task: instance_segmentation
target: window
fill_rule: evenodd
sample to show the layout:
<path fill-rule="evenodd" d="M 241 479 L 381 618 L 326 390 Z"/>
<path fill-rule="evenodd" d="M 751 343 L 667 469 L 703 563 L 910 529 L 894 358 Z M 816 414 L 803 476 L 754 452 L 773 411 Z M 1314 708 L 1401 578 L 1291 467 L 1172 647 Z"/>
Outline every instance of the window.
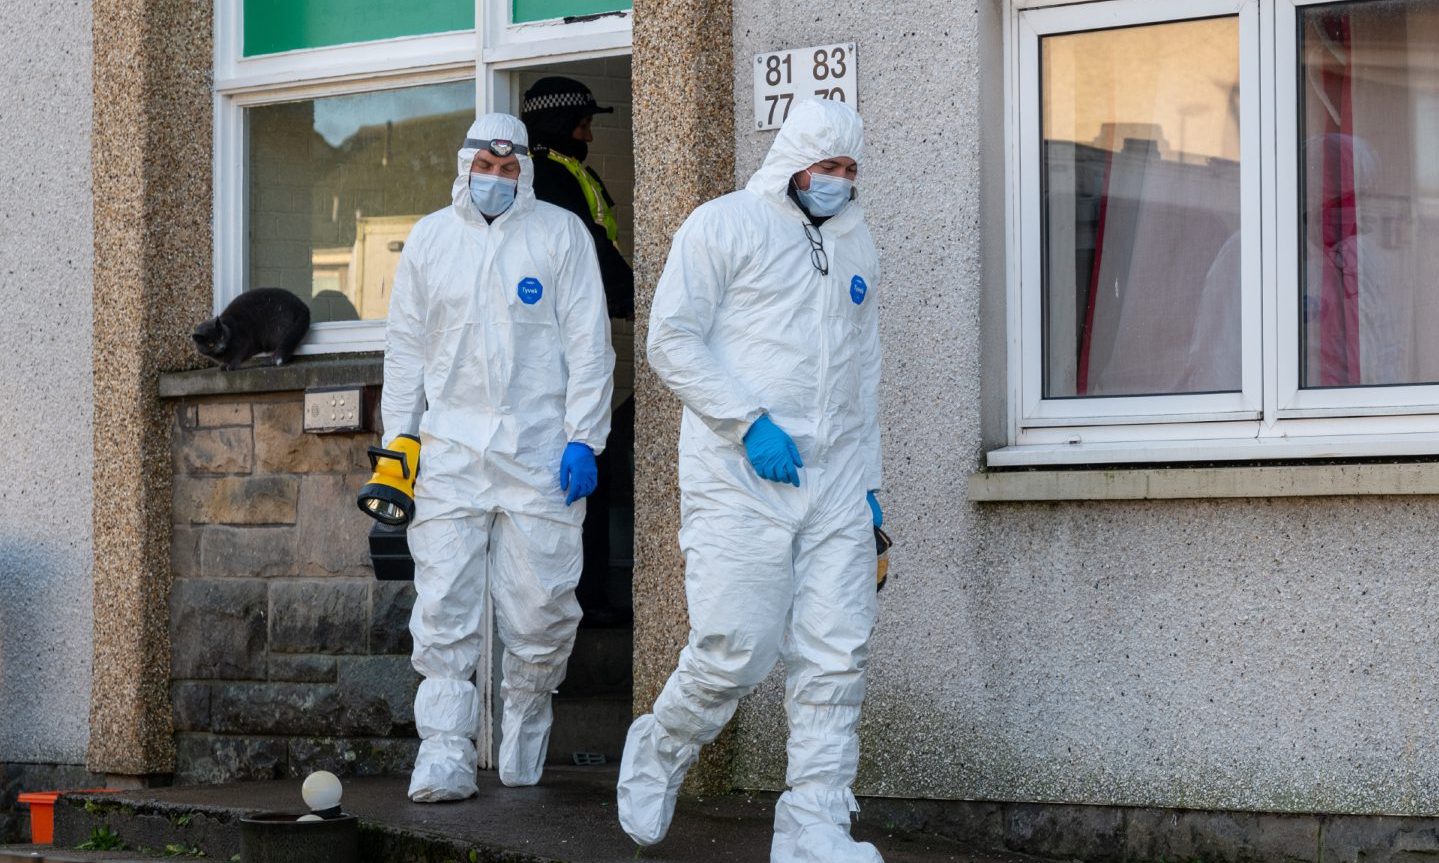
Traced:
<path fill-rule="evenodd" d="M 1439 180 L 1432 155 L 1438 145 L 1439 1 L 1361 0 L 1333 4 L 1300 0 L 1114 0 L 1041 7 L 1015 0 L 1009 19 L 1010 186 L 1010 445 L 989 453 L 989 465 L 1400 455 L 1439 451 L 1439 340 L 1425 337 L 1439 325 L 1439 244 L 1421 241 L 1439 227 Z"/>
<path fill-rule="evenodd" d="M 244 289 L 263 286 L 282 287 L 302 297 L 311 307 L 312 327 L 300 353 L 380 350 L 393 275 L 410 229 L 423 216 L 448 204 L 454 175 L 453 152 L 477 113 L 518 110 L 518 69 L 540 63 L 629 54 L 629 0 L 568 0 L 539 4 L 523 0 L 425 0 L 402 4 L 372 0 L 233 0 L 217 4 L 215 76 L 215 307 L 217 312 Z"/>
<path fill-rule="evenodd" d="M 313 322 L 383 320 L 387 313 L 392 279 L 408 232 L 422 216 L 447 204 L 454 173 L 452 152 L 475 117 L 473 82 L 458 81 L 262 105 L 247 110 L 248 187 L 246 216 L 249 229 L 248 285 L 282 287 L 310 302 Z"/>

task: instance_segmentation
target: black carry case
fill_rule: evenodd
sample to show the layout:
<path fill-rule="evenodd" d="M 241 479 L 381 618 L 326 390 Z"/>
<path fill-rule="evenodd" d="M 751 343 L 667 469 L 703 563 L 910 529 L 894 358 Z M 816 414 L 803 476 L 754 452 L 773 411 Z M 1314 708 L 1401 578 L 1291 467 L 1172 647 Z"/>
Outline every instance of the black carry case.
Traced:
<path fill-rule="evenodd" d="M 408 547 L 405 525 L 392 526 L 376 521 L 372 526 L 369 533 L 370 554 L 376 578 L 380 580 L 393 581 L 412 581 L 414 577 L 414 563 Z"/>

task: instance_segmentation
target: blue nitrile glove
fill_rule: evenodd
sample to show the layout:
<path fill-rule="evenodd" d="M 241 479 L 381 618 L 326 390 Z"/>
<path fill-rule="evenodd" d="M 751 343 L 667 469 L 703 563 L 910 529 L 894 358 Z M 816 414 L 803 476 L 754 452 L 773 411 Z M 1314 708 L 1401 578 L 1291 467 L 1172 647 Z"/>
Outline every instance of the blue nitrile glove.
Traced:
<path fill-rule="evenodd" d="M 874 527 L 878 528 L 882 526 L 883 520 L 883 514 L 874 490 L 867 491 L 867 501 L 871 510 Z"/>
<path fill-rule="evenodd" d="M 743 439 L 748 459 L 758 475 L 768 481 L 788 483 L 797 487 L 801 484 L 797 469 L 803 467 L 799 452 L 792 439 L 769 418 L 768 414 L 764 414 L 752 424 Z"/>
<path fill-rule="evenodd" d="M 595 455 L 588 445 L 577 442 L 570 442 L 563 453 L 560 471 L 560 483 L 562 490 L 566 491 L 566 506 L 593 493 L 597 485 L 598 473 Z"/>

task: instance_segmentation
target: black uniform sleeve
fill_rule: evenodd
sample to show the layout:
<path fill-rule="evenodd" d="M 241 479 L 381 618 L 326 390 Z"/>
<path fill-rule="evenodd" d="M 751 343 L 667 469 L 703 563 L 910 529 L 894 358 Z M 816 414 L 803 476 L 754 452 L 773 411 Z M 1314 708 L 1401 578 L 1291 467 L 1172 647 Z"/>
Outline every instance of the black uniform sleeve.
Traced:
<path fill-rule="evenodd" d="M 538 199 L 563 208 L 575 214 L 590 229 L 596 250 L 607 302 L 609 316 L 615 318 L 630 318 L 634 312 L 634 288 L 632 268 L 609 239 L 603 226 L 595 223 L 579 183 L 565 168 L 542 156 L 536 156 L 534 190 Z"/>

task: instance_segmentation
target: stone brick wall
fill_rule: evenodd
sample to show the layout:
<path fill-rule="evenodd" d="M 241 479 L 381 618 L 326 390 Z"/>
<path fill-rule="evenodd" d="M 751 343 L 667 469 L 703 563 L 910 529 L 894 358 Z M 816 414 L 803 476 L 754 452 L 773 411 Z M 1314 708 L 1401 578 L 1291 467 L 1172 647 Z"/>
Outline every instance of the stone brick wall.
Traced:
<path fill-rule="evenodd" d="M 408 770 L 416 747 L 411 703 L 418 679 L 409 666 L 408 616 L 414 598 L 411 583 L 375 581 L 368 559 L 367 532 L 371 522 L 354 505 L 355 494 L 369 475 L 366 447 L 379 441 L 377 433 L 310 435 L 302 430 L 302 393 L 187 398 L 175 401 L 172 451 L 174 476 L 171 614 L 172 680 L 178 783 L 302 776 L 321 768 L 348 775 Z M 367 393 L 372 412 L 378 403 L 378 390 Z"/>

